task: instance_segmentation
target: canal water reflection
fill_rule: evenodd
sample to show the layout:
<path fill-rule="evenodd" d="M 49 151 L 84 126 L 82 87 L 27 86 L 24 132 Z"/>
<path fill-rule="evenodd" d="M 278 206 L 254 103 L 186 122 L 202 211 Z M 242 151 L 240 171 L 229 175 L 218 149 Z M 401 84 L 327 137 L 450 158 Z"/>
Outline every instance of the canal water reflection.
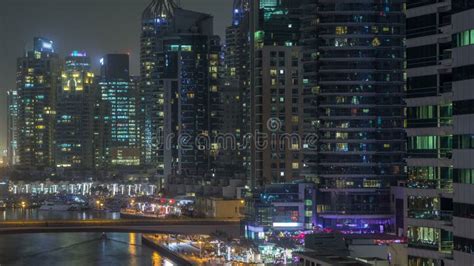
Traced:
<path fill-rule="evenodd" d="M 170 263 L 162 258 L 157 252 L 141 244 L 141 234 L 108 233 L 105 240 L 100 233 L 60 233 L 58 234 L 32 234 L 4 235 L 0 236 L 0 265 L 69 265 L 73 266 L 96 265 L 170 265 Z"/>
<path fill-rule="evenodd" d="M 105 239 L 101 233 L 85 233 L 59 233 L 4 235 L 0 235 L 0 265 L 32 265 L 37 266 L 48 265 L 66 265 L 70 266 L 99 265 L 173 265 L 155 251 L 141 244 L 141 234 L 129 233 L 108 233 Z M 51 212 L 32 209 L 11 209 L 4 211 L 0 211 L 0 220 L 43 220 L 48 219 L 52 220 L 67 219 L 91 219 L 95 218 L 120 219 L 119 213 L 94 212 Z"/>

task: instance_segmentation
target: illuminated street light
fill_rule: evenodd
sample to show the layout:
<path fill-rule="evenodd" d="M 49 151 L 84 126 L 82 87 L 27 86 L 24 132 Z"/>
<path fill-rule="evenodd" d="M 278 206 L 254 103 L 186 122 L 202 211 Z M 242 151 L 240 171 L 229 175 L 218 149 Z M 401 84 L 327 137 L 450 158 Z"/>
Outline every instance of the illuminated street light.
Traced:
<path fill-rule="evenodd" d="M 200 258 L 202 258 L 202 241 L 199 240 L 198 242 L 200 250 Z"/>

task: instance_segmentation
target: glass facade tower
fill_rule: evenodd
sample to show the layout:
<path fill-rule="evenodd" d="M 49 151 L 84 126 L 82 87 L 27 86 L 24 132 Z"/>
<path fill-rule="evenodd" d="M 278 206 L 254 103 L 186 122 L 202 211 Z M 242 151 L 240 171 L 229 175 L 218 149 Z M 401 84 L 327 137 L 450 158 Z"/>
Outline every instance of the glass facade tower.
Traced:
<path fill-rule="evenodd" d="M 18 123 L 19 132 L 18 135 L 18 148 L 20 164 L 21 168 L 38 169 L 52 167 L 54 163 L 54 143 L 53 139 L 55 118 L 56 91 L 59 85 L 60 75 L 60 61 L 58 56 L 54 51 L 53 41 L 38 37 L 34 39 L 34 47 L 32 51 L 28 51 L 25 56 L 18 59 L 17 64 L 17 87 L 19 100 Z"/>
<path fill-rule="evenodd" d="M 101 92 L 101 99 L 106 105 L 107 110 L 105 120 L 107 120 L 106 135 L 106 148 L 105 155 L 110 165 L 121 166 L 140 166 L 140 136 L 137 105 L 136 98 L 138 94 L 138 89 L 133 85 L 137 83 L 132 81 L 129 74 L 129 56 L 126 54 L 107 54 L 101 61 L 101 75 L 99 85 Z"/>
<path fill-rule="evenodd" d="M 7 123 L 8 127 L 7 128 L 8 132 L 7 133 L 7 149 L 8 165 L 12 166 L 16 165 L 19 161 L 18 154 L 18 119 L 19 105 L 18 90 L 8 90 L 7 93 Z"/>
<path fill-rule="evenodd" d="M 93 121 L 95 88 L 94 83 L 94 75 L 90 70 L 90 58 L 83 52 L 73 51 L 65 60 L 65 66 L 61 76 L 62 86 L 58 89 L 57 96 L 55 138 L 55 164 L 57 168 L 80 170 L 89 170 L 93 168 Z"/>
<path fill-rule="evenodd" d="M 212 16 L 179 8 L 172 0 L 154 0 L 144 11 L 142 17 L 141 60 L 141 95 L 144 115 L 142 140 L 144 147 L 144 154 L 145 162 L 152 164 L 157 169 L 157 173 L 165 177 L 177 175 L 202 177 L 214 171 L 213 162 L 217 153 L 217 146 L 212 141 L 217 132 L 218 112 L 210 108 L 219 104 L 219 83 L 218 76 L 220 45 L 220 39 L 213 34 L 213 20 Z M 199 143 L 198 137 L 210 140 Z"/>

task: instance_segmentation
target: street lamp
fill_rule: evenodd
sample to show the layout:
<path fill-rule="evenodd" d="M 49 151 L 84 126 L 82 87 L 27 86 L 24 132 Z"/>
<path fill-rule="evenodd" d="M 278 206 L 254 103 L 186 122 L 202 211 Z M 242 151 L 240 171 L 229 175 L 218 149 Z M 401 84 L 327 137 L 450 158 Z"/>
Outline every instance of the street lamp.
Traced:
<path fill-rule="evenodd" d="M 199 243 L 200 253 L 200 258 L 202 258 L 202 241 L 199 240 L 198 243 Z"/>

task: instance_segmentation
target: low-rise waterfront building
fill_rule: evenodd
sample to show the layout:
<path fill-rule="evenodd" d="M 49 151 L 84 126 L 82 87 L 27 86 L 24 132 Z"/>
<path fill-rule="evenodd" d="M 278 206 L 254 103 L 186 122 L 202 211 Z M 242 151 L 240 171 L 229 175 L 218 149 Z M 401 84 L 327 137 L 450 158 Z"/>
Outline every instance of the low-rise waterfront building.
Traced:
<path fill-rule="evenodd" d="M 267 185 L 258 190 L 253 193 L 252 197 L 246 199 L 246 217 L 244 225 L 245 237 L 249 239 L 260 241 L 268 238 L 275 232 L 290 232 L 295 233 L 307 230 L 312 230 L 315 225 L 315 200 L 316 192 L 314 183 L 295 182 L 293 183 L 286 183 Z"/>
<path fill-rule="evenodd" d="M 198 213 L 202 214 L 206 217 L 211 218 L 229 218 L 233 219 L 238 218 L 242 218 L 244 214 L 245 201 L 242 199 L 231 199 L 215 198 L 213 197 L 209 198 L 201 197 L 197 197 L 195 208 Z"/>

